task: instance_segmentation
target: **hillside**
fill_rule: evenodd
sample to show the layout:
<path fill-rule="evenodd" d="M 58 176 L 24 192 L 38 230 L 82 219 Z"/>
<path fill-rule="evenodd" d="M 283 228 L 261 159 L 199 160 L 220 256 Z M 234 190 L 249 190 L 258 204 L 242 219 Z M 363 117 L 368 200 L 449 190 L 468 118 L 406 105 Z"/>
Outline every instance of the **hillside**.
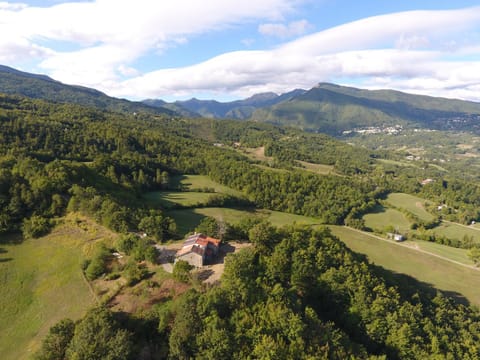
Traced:
<path fill-rule="evenodd" d="M 31 98 L 47 100 L 58 103 L 69 103 L 92 107 L 95 107 L 111 111 L 138 112 L 144 112 L 166 114 L 173 115 L 175 112 L 162 107 L 155 107 L 149 106 L 140 102 L 134 102 L 123 99 L 119 99 L 111 97 L 97 90 L 85 87 L 72 85 L 66 85 L 47 76 L 28 73 L 17 70 L 6 66 L 0 65 L 0 93 L 15 95 L 19 95 Z"/>
<path fill-rule="evenodd" d="M 396 125 L 444 130 L 462 130 L 479 131 L 480 104 L 466 101 L 409 94 L 391 90 L 366 90 L 325 83 L 319 85 L 300 95 L 269 107 L 256 110 L 252 115 L 252 120 L 299 127 L 306 130 L 323 132 L 338 135 L 345 131 L 357 128 L 376 127 L 382 128 Z"/>

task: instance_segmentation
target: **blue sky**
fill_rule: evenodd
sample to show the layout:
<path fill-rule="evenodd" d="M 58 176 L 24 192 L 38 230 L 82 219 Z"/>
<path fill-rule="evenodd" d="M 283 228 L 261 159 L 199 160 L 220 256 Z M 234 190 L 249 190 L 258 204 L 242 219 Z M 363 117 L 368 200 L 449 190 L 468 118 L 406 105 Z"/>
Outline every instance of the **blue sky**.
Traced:
<path fill-rule="evenodd" d="M 258 0 L 253 1 L 223 0 L 123 0 L 71 1 L 47 0 L 43 1 L 0 1 L 0 63 L 26 71 L 45 74 L 65 83 L 94 87 L 110 95 L 132 99 L 157 98 L 171 100 L 195 97 L 228 100 L 247 97 L 259 92 L 272 91 L 280 93 L 297 88 L 311 88 L 321 81 L 372 89 L 389 88 L 415 93 L 480 101 L 480 3 L 476 1 L 436 1 Z"/>

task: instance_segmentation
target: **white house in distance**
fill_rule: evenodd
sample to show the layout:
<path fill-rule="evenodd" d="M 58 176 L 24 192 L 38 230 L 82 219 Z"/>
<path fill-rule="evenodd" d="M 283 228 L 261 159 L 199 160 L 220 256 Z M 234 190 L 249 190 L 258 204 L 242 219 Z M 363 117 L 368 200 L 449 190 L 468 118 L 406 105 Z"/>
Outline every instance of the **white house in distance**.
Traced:
<path fill-rule="evenodd" d="M 395 233 L 387 233 L 387 238 L 390 239 L 394 240 L 398 242 L 404 241 L 405 240 L 405 236 L 401 234 Z"/>
<path fill-rule="evenodd" d="M 212 262 L 219 252 L 220 240 L 212 238 L 200 233 L 196 233 L 188 237 L 185 241 L 182 248 L 177 252 L 175 262 L 179 260 L 183 260 L 196 267 L 201 267 Z"/>

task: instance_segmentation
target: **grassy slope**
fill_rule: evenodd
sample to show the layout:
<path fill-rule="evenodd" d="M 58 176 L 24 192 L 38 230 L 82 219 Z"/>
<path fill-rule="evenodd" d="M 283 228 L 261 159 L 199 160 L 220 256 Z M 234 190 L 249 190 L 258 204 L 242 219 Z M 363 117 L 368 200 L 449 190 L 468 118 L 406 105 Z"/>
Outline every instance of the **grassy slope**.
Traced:
<path fill-rule="evenodd" d="M 220 184 L 212 180 L 208 176 L 200 175 L 181 175 L 183 176 L 174 177 L 171 181 L 173 185 L 181 185 L 185 187 L 189 190 L 199 189 L 206 188 L 212 188 L 215 192 L 219 193 L 235 195 L 241 195 L 241 192 Z"/>
<path fill-rule="evenodd" d="M 205 203 L 212 194 L 213 193 L 195 192 L 181 192 L 159 191 L 155 191 L 147 193 L 143 196 L 150 204 L 155 205 L 159 205 L 164 208 L 170 208 L 178 204 L 185 206 L 193 206 L 198 204 Z"/>
<path fill-rule="evenodd" d="M 57 226 L 50 235 L 37 239 L 27 240 L 19 244 L 0 244 L 0 279 L 0 352 L 2 360 L 13 359 L 25 359 L 36 350 L 50 327 L 63 318 L 79 319 L 96 301 L 82 275 L 80 265 L 85 253 L 89 251 L 95 240 L 112 236 L 109 232 L 99 226 L 91 226 L 87 220 L 81 220 L 78 227 L 71 222 Z"/>
<path fill-rule="evenodd" d="M 473 238 L 475 243 L 480 243 L 480 229 L 476 228 L 472 226 L 467 226 L 459 224 L 448 222 L 442 222 L 442 224 L 434 229 L 435 234 L 449 238 L 461 240 L 466 236 Z"/>
<path fill-rule="evenodd" d="M 387 202 L 396 207 L 404 209 L 414 214 L 424 221 L 430 221 L 434 219 L 434 216 L 425 210 L 423 206 L 426 200 L 421 198 L 406 194 L 402 193 L 393 193 L 388 195 Z"/>
<path fill-rule="evenodd" d="M 296 161 L 299 163 L 304 167 L 300 168 L 300 169 L 312 172 L 318 174 L 322 175 L 326 175 L 335 174 L 334 167 L 332 165 L 316 164 L 303 161 Z"/>
<path fill-rule="evenodd" d="M 215 182 L 207 176 L 199 175 L 183 175 L 171 178 L 171 184 L 175 187 L 182 188 L 188 191 L 157 191 L 149 192 L 143 195 L 145 200 L 154 206 L 159 205 L 167 209 L 179 204 L 185 206 L 194 206 L 198 204 L 205 203 L 212 195 L 217 193 L 222 194 L 226 194 L 236 196 L 242 196 L 241 192 Z M 213 189 L 213 192 L 198 192 L 194 190 L 202 190 L 206 188 Z"/>
<path fill-rule="evenodd" d="M 451 292 L 451 295 L 459 297 L 463 296 L 472 304 L 480 306 L 480 288 L 477 286 L 480 281 L 480 271 L 459 265 L 418 251 L 407 246 L 400 246 L 394 243 L 389 243 L 344 227 L 331 226 L 333 233 L 349 246 L 352 250 L 367 255 L 370 261 L 387 269 L 392 271 L 409 275 L 420 281 L 431 285 L 443 291 Z M 450 249 L 446 246 L 442 250 L 446 256 L 454 258 L 459 256 L 458 249 Z M 441 249 L 437 247 L 437 252 Z"/>
<path fill-rule="evenodd" d="M 268 210 L 242 209 L 220 208 L 199 208 L 197 209 L 189 209 L 175 210 L 168 212 L 168 215 L 175 219 L 180 234 L 183 235 L 194 230 L 201 220 L 203 218 L 208 216 L 223 220 L 228 223 L 235 224 L 241 221 L 242 218 L 251 217 L 256 217 L 264 219 L 276 226 L 281 226 L 294 223 L 301 224 L 315 225 L 320 224 L 319 220 L 314 218 Z"/>
<path fill-rule="evenodd" d="M 375 212 L 370 213 L 363 216 L 366 226 L 377 231 L 383 231 L 387 225 L 392 225 L 402 233 L 404 233 L 408 231 L 410 227 L 410 221 L 399 211 L 395 209 L 380 207 L 382 206 L 378 206 L 375 210 Z"/>

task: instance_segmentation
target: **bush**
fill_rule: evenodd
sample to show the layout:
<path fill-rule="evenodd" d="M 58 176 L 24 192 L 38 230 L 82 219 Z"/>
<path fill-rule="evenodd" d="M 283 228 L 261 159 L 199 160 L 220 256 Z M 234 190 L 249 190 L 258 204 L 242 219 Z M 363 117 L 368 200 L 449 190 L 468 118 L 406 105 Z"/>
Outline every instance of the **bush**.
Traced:
<path fill-rule="evenodd" d="M 136 284 L 146 277 L 148 272 L 145 266 L 140 265 L 135 262 L 136 261 L 130 260 L 127 264 L 124 270 L 124 275 L 127 281 L 127 286 L 132 286 Z"/>
<path fill-rule="evenodd" d="M 106 262 L 110 254 L 109 250 L 105 246 L 104 244 L 100 244 L 96 249 L 93 257 L 88 265 L 85 270 L 85 275 L 90 281 L 95 279 L 99 277 L 103 274 L 107 272 Z"/>
<path fill-rule="evenodd" d="M 37 216 L 32 216 L 32 217 L 24 220 L 22 226 L 22 233 L 25 238 L 37 238 L 42 236 L 48 233 L 51 227 L 51 224 L 49 220 L 43 217 Z"/>

